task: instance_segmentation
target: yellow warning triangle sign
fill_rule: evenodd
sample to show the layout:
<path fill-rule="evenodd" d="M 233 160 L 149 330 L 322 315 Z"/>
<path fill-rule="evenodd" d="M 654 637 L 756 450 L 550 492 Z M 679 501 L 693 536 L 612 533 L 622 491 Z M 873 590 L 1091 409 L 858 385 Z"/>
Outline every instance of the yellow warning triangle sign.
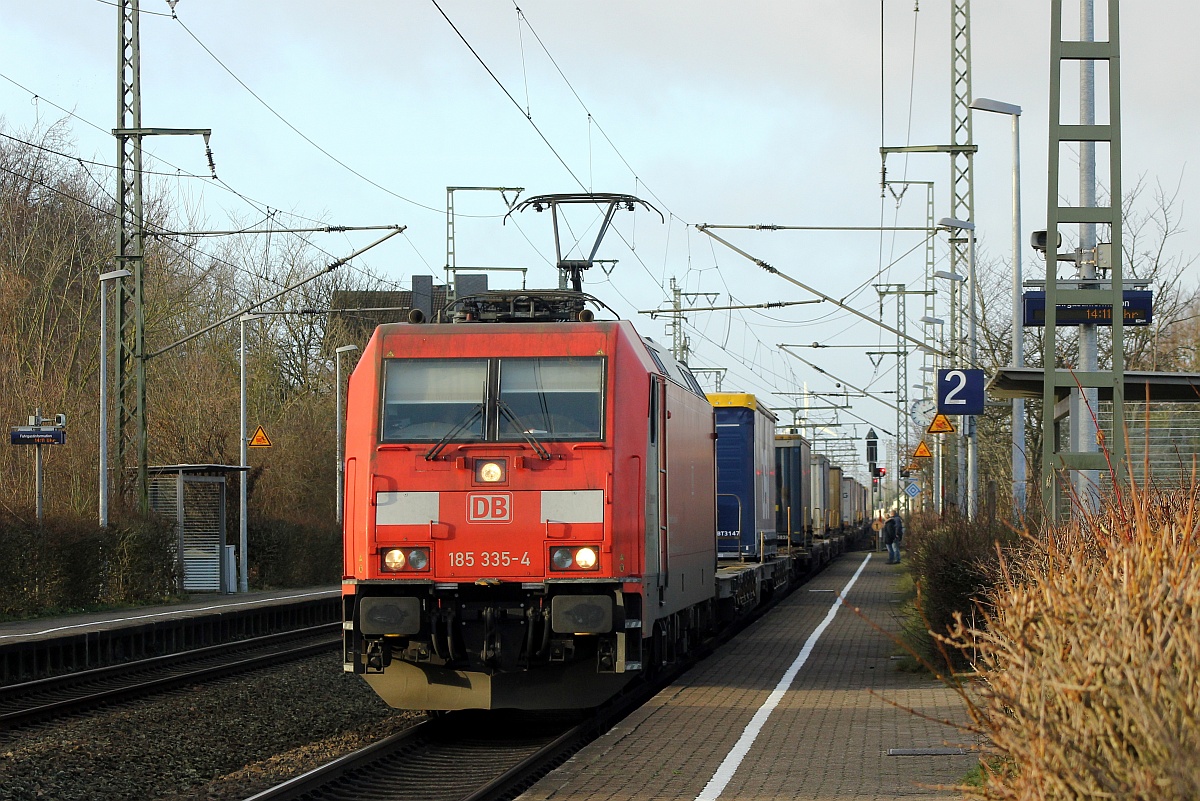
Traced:
<path fill-rule="evenodd" d="M 917 447 L 913 455 L 916 458 L 932 458 L 933 454 L 923 439 Z"/>
<path fill-rule="evenodd" d="M 928 433 L 954 433 L 957 431 L 945 414 L 937 413 L 933 419 L 927 430 Z"/>
<path fill-rule="evenodd" d="M 248 443 L 248 447 L 271 447 L 272 444 L 265 431 L 261 425 L 259 425 Z"/>

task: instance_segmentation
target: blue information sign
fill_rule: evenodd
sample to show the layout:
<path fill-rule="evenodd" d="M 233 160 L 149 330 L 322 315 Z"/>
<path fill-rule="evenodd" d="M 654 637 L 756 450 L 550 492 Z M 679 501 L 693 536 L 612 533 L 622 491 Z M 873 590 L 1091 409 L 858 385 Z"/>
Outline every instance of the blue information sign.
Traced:
<path fill-rule="evenodd" d="M 1104 304 L 1056 304 L 1056 326 L 1076 326 L 1088 324 L 1102 326 L 1112 326 L 1112 307 Z M 1145 290 L 1125 290 L 1123 294 L 1123 326 L 1148 326 L 1152 321 L 1152 292 Z M 1023 324 L 1029 327 L 1045 326 L 1046 308 L 1045 290 L 1026 291 L 1023 296 Z"/>
<path fill-rule="evenodd" d="M 41 427 L 18 427 L 10 429 L 10 444 L 15 445 L 23 444 L 40 445 L 60 445 L 65 444 L 65 430 L 61 428 Z"/>
<path fill-rule="evenodd" d="M 978 415 L 984 413 L 985 403 L 985 375 L 982 369 L 939 369 L 937 384 L 937 408 L 939 413 L 954 415 Z"/>

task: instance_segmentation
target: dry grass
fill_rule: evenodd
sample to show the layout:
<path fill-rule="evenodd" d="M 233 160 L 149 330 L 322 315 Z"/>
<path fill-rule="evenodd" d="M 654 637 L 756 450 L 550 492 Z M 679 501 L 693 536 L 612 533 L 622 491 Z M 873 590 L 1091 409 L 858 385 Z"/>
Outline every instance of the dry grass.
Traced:
<path fill-rule="evenodd" d="M 963 695 L 978 733 L 984 739 L 983 786 L 963 789 L 971 797 L 991 799 L 1200 799 L 1200 531 L 1200 499 L 1193 481 L 1190 488 L 1168 490 L 1136 486 L 1095 513 L 1078 515 L 1074 523 L 1037 537 L 1029 536 L 999 559 L 1000 579 L 979 609 L 983 618 L 970 625 L 960 619 L 945 643 L 973 656 L 979 694 Z"/>

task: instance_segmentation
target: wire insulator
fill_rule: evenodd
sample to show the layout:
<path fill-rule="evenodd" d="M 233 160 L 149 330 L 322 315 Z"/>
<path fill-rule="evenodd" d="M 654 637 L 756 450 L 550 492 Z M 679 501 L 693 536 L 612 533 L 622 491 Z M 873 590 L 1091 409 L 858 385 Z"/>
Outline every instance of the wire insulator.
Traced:
<path fill-rule="evenodd" d="M 216 181 L 217 176 L 213 154 L 210 147 L 206 146 L 206 155 L 212 178 Z"/>

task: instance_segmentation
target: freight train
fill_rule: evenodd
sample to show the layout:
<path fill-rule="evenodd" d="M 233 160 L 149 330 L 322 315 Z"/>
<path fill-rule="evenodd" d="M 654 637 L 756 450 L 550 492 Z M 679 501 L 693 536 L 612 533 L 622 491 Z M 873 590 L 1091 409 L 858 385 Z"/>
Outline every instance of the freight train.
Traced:
<path fill-rule="evenodd" d="M 359 674 L 393 707 L 424 710 L 589 708 L 605 701 L 637 677 L 654 672 L 819 564 L 818 542 L 826 559 L 841 547 L 844 520 L 826 514 L 842 502 L 841 482 L 830 481 L 828 459 L 821 505 L 810 499 L 818 489 L 808 444 L 786 474 L 801 483 L 780 489 L 774 417 L 747 395 L 710 401 L 689 369 L 660 345 L 639 335 L 628 321 L 596 321 L 587 294 L 564 291 L 486 292 L 458 299 L 443 317 L 449 323 L 426 323 L 421 316 L 376 328 L 348 382 L 345 446 L 343 623 L 345 671 Z M 722 409 L 746 418 L 723 429 Z"/>

